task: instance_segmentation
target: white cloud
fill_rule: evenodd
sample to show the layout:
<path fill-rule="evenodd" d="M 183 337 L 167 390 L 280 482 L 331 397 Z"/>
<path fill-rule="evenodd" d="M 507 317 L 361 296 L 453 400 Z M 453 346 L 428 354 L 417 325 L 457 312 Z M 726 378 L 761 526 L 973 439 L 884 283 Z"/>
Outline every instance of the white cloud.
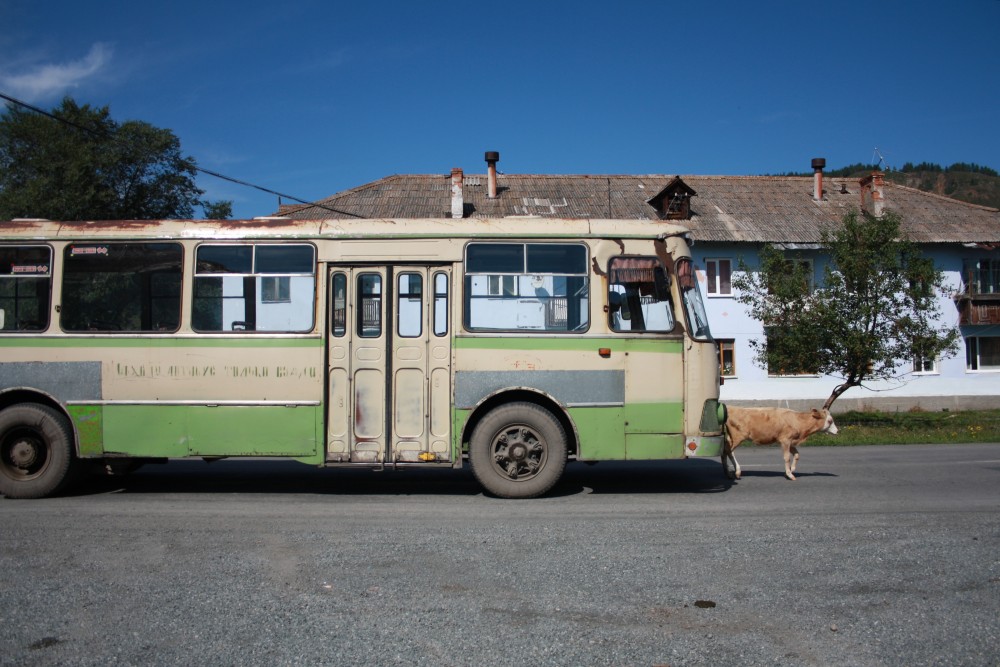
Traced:
<path fill-rule="evenodd" d="M 102 73 L 112 58 L 112 48 L 106 43 L 95 43 L 85 57 L 79 60 L 56 64 L 42 64 L 34 65 L 17 74 L 0 75 L 0 86 L 11 95 L 33 102 L 43 101 L 57 97 Z"/>

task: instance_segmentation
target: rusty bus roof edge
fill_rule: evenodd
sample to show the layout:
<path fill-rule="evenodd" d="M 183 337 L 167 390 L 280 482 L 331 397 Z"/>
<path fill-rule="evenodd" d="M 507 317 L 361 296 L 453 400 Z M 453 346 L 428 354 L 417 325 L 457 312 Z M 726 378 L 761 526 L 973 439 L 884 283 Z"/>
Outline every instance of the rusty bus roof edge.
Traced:
<path fill-rule="evenodd" d="M 136 220 L 114 221 L 58 221 L 27 219 L 0 222 L 0 241 L 49 240 L 88 238 L 187 239 L 199 240 L 276 239 L 339 239 L 472 238 L 485 236 L 564 237 L 599 238 L 605 237 L 652 238 L 687 234 L 689 230 L 687 226 L 656 220 L 561 218 L 530 216 L 501 218 L 459 219 L 445 218 L 363 219 L 328 219 L 298 220 L 276 217 L 246 220 Z"/>

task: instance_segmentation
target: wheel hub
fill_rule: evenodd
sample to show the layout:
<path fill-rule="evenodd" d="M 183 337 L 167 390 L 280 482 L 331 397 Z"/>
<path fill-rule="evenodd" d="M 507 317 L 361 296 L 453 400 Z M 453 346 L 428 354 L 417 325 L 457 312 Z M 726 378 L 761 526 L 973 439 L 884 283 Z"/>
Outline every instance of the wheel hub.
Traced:
<path fill-rule="evenodd" d="M 10 451 L 11 461 L 17 468 L 28 469 L 38 461 L 38 448 L 34 443 L 26 439 L 22 439 L 14 443 Z"/>
<path fill-rule="evenodd" d="M 514 461 L 520 462 L 527 458 L 528 452 L 527 446 L 523 442 L 518 442 L 511 445 L 507 450 L 507 457 Z"/>

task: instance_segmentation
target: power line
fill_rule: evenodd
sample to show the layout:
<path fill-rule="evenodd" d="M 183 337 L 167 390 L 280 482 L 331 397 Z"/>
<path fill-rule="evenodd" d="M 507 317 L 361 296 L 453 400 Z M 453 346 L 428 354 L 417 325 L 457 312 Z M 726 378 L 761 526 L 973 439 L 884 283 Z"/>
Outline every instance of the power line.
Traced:
<path fill-rule="evenodd" d="M 315 207 L 335 213 L 356 218 L 365 218 L 363 216 L 336 209 L 320 203 L 306 200 L 216 172 L 199 166 L 192 160 L 182 158 L 183 162 L 194 171 L 239 185 L 248 187 L 302 204 Z M 12 103 L 89 134 L 103 140 L 119 140 L 119 138 L 55 115 L 42 109 L 6 94 L 0 91 L 0 98 Z"/>

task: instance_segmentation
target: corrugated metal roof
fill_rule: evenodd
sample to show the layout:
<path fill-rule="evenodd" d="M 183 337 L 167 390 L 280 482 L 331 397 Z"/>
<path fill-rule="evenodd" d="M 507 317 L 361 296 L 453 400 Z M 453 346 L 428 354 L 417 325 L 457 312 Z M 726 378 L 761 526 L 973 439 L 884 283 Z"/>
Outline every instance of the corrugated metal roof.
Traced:
<path fill-rule="evenodd" d="M 848 210 L 861 208 L 860 182 L 853 178 L 824 178 L 824 200 L 814 201 L 812 177 L 718 176 L 680 175 L 680 179 L 697 193 L 691 200 L 691 219 L 676 221 L 690 228 L 699 241 L 817 243 L 822 229 L 838 224 Z M 679 176 L 667 175 L 498 175 L 498 197 L 488 198 L 486 174 L 464 176 L 463 198 L 466 218 L 496 218 L 527 215 L 564 218 L 657 219 L 658 213 L 647 201 Z M 317 219 L 345 217 L 374 218 L 437 218 L 451 216 L 450 175 L 394 175 L 334 195 L 313 205 L 283 207 L 278 214 L 298 219 Z M 916 242 L 1000 242 L 1000 211 L 886 182 L 883 188 L 885 206 L 900 214 L 909 237 Z"/>

